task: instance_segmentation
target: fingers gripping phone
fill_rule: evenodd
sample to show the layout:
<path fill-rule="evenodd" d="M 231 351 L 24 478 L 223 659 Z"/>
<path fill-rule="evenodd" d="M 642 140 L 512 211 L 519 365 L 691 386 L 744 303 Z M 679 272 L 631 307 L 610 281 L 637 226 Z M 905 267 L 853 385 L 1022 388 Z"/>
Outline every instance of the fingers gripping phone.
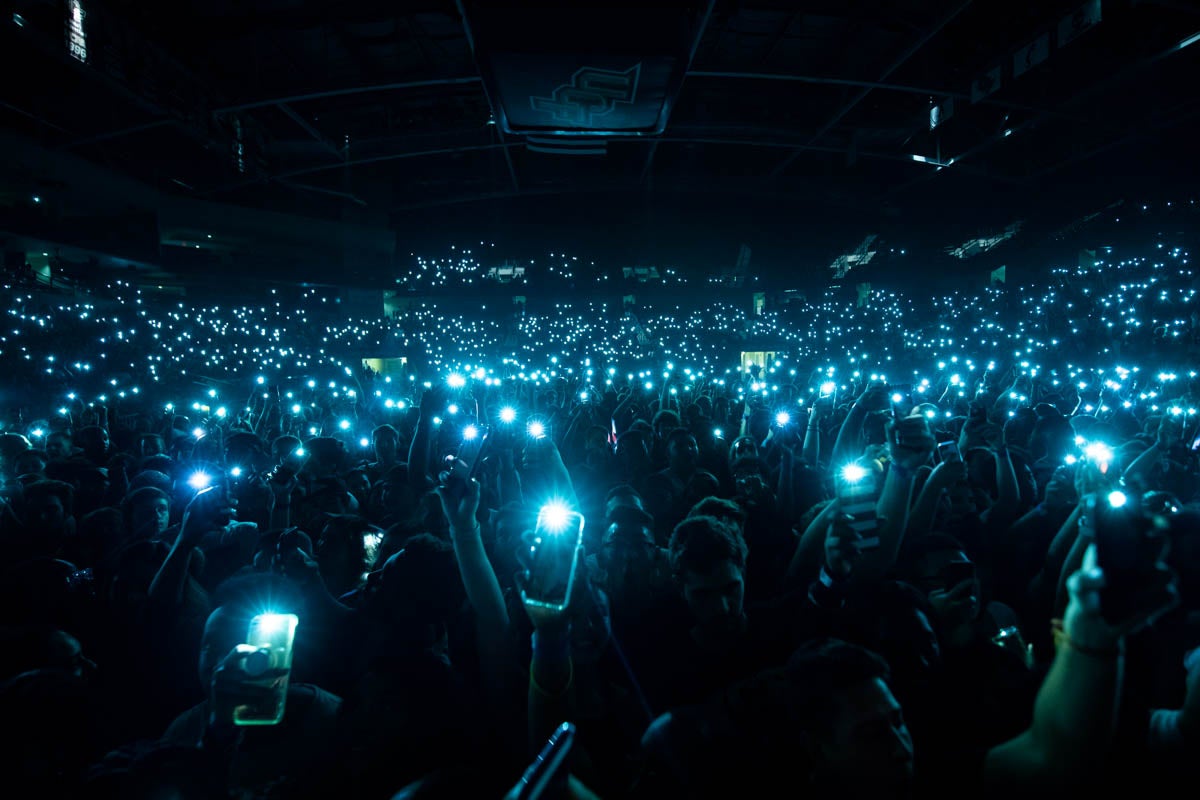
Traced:
<path fill-rule="evenodd" d="M 248 628 L 246 643 L 238 646 L 238 652 L 242 653 L 241 668 L 249 677 L 249 682 L 264 690 L 261 698 L 237 706 L 234 710 L 233 721 L 236 726 L 278 725 L 284 716 L 293 652 L 294 639 L 298 618 L 295 614 L 264 613 L 253 617 Z"/>
<path fill-rule="evenodd" d="M 939 459 L 942 463 L 961 462 L 962 458 L 956 442 L 952 441 L 938 443 L 937 448 Z"/>
<path fill-rule="evenodd" d="M 583 538 L 584 516 L 557 503 L 551 503 L 542 507 L 537 518 L 522 595 L 524 603 L 559 611 L 565 611 L 573 589 L 578 565 L 578 554 Z"/>
<path fill-rule="evenodd" d="M 1166 537 L 1157 519 L 1145 514 L 1135 496 L 1118 490 L 1105 495 L 1088 497 L 1087 519 L 1092 531 L 1098 562 L 1104 574 L 1105 584 L 1100 597 L 1101 614 L 1112 624 L 1118 624 L 1138 612 L 1138 595 L 1153 585 L 1159 562 L 1165 553 Z"/>

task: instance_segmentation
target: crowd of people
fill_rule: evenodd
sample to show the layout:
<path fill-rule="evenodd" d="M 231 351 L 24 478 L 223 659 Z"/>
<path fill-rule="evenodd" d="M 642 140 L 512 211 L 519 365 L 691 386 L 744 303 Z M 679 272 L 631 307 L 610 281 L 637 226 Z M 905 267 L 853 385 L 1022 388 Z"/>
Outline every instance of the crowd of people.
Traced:
<path fill-rule="evenodd" d="M 878 289 L 865 304 L 831 295 L 754 315 L 726 303 L 628 310 L 572 300 L 538 313 L 484 312 L 434 298 L 387 318 L 346 319 L 318 292 L 273 289 L 256 305 L 202 305 L 116 281 L 105 295 L 71 298 L 9 286 L 0 360 L 5 365 L 0 504 L 0 703 L 13 734 L 0 773 L 10 792 L 89 797 L 546 797 L 895 796 L 1101 790 L 1134 775 L 1142 787 L 1194 775 L 1200 740 L 1200 309 L 1186 248 L 1151 244 L 1146 254 L 1110 254 L 1026 284 L 930 299 Z M 288 663 L 258 670 L 250 629 L 284 614 L 297 617 Z M 568 569 L 560 602 L 546 602 L 533 585 L 553 553 Z M 562 722 L 574 727 L 543 766 L 546 787 L 521 776 Z M 578 516 L 582 527 L 565 546 L 544 521 Z M 363 357 L 408 356 L 397 371 L 369 370 Z M 769 337 L 774 356 L 754 361 L 740 351 Z"/>

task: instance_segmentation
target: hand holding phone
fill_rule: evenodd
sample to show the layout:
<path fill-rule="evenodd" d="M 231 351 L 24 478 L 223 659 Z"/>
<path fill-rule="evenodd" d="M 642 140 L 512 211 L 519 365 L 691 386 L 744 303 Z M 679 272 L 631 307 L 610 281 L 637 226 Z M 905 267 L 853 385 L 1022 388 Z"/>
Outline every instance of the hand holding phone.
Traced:
<path fill-rule="evenodd" d="M 539 511 L 528 556 L 528 561 L 521 588 L 522 599 L 527 608 L 543 609 L 555 614 L 566 611 L 576 581 L 584 524 L 583 516 L 559 503 L 548 503 Z"/>
<path fill-rule="evenodd" d="M 1089 495 L 1085 509 L 1086 526 L 1090 530 L 1096 550 L 1096 559 L 1106 579 L 1100 593 L 1100 612 L 1110 624 L 1117 624 L 1136 614 L 1139 608 L 1139 596 L 1147 587 L 1155 584 L 1167 546 L 1165 527 L 1158 520 L 1144 513 L 1136 496 L 1117 489 L 1105 496 Z"/>
<path fill-rule="evenodd" d="M 226 704 L 233 697 L 240 701 L 232 704 L 232 721 L 235 726 L 278 725 L 284 717 L 293 653 L 294 638 L 298 620 L 297 615 L 267 613 L 254 616 L 249 625 L 245 643 L 239 645 L 214 674 L 214 691 L 219 687 L 225 695 Z"/>

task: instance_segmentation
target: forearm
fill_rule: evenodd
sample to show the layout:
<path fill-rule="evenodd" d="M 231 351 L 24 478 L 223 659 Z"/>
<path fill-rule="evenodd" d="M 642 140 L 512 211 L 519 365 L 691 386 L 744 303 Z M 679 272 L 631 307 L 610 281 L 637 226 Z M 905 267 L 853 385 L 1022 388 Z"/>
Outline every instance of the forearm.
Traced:
<path fill-rule="evenodd" d="M 291 527 L 290 523 L 291 519 L 291 504 L 290 499 L 286 502 L 276 501 L 272 509 L 270 516 L 270 530 L 282 530 Z"/>
<path fill-rule="evenodd" d="M 802 458 L 810 465 L 816 467 L 820 459 L 821 435 L 819 426 L 809 424 L 806 430 L 806 434 L 802 448 Z"/>
<path fill-rule="evenodd" d="M 452 538 L 458 565 L 468 599 L 477 617 L 481 640 L 486 638 L 489 642 L 502 637 L 507 639 L 510 622 L 500 586 L 486 553 L 478 526 L 471 531 L 452 530 Z"/>
<path fill-rule="evenodd" d="M 945 487 L 935 479 L 930 479 L 925 482 L 909 514 L 906 529 L 906 535 L 913 536 L 921 536 L 929 533 L 932 528 L 938 508 L 940 504 Z"/>
<path fill-rule="evenodd" d="M 428 468 L 430 445 L 432 434 L 432 425 L 423 413 L 418 421 L 410 447 L 408 459 L 410 483 L 416 485 L 423 484 L 428 475 Z"/>
<path fill-rule="evenodd" d="M 574 670 L 570 652 L 569 631 L 538 631 L 533 634 L 533 644 L 528 691 L 528 715 L 530 746 L 536 750 L 562 722 L 572 719 L 574 712 Z"/>
<path fill-rule="evenodd" d="M 840 429 L 833 448 L 833 456 L 832 461 L 837 464 L 854 459 L 860 454 L 862 430 L 866 417 L 866 410 L 856 404 L 851 408 Z"/>
<path fill-rule="evenodd" d="M 838 510 L 838 505 L 835 501 L 830 503 L 813 519 L 800 538 L 787 571 L 786 578 L 789 585 L 795 585 L 801 581 L 810 581 L 817 575 L 824 557 L 824 547 L 826 533 Z"/>
<path fill-rule="evenodd" d="M 1127 481 L 1133 480 L 1139 478 L 1147 472 L 1157 463 L 1162 459 L 1162 453 L 1159 445 L 1156 441 L 1155 443 L 1142 452 L 1125 470 L 1122 477 Z"/>
<path fill-rule="evenodd" d="M 190 543 L 181 543 L 177 541 L 151 582 L 148 592 L 148 597 L 152 602 L 168 607 L 174 607 L 181 604 L 193 548 Z"/>
<path fill-rule="evenodd" d="M 881 541 L 880 552 L 889 556 L 893 563 L 899 550 L 904 531 L 908 523 L 908 516 L 913 480 L 913 473 L 893 463 L 887 475 L 882 493 L 876 507 L 877 516 L 880 520 L 879 530 Z"/>
<path fill-rule="evenodd" d="M 985 777 L 990 787 L 1005 785 L 1015 788 L 1044 788 L 1044 782 L 1060 783 L 1080 776 L 1106 753 L 1112 741 L 1122 661 L 1119 655 L 1081 651 L 1063 641 L 1036 699 L 1032 724 L 1024 734 L 991 750 L 985 761 Z"/>

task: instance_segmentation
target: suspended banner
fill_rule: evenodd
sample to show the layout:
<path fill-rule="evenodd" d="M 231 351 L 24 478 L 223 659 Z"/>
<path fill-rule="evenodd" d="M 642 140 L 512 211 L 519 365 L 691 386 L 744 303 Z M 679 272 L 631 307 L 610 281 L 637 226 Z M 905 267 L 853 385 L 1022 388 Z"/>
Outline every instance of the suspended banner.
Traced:
<path fill-rule="evenodd" d="M 1013 77 L 1017 78 L 1048 59 L 1050 54 L 1050 34 L 1046 32 L 1039 36 L 1031 42 L 1016 51 L 1013 56 Z"/>
<path fill-rule="evenodd" d="M 523 3 L 512 0 L 459 0 L 458 4 L 497 126 L 506 134 L 561 136 L 640 136 L 662 134 L 715 0 L 677 0 L 653 3 Z M 529 149 L 546 146 L 532 141 Z"/>
<path fill-rule="evenodd" d="M 1006 284 L 1006 266 L 1001 266 L 991 272 L 990 283 L 995 284 Z"/>
<path fill-rule="evenodd" d="M 1090 0 L 1071 14 L 1065 17 L 1059 22 L 1057 30 L 1057 46 L 1062 47 L 1076 39 L 1101 22 L 1102 18 L 1102 11 L 1101 0 Z"/>

